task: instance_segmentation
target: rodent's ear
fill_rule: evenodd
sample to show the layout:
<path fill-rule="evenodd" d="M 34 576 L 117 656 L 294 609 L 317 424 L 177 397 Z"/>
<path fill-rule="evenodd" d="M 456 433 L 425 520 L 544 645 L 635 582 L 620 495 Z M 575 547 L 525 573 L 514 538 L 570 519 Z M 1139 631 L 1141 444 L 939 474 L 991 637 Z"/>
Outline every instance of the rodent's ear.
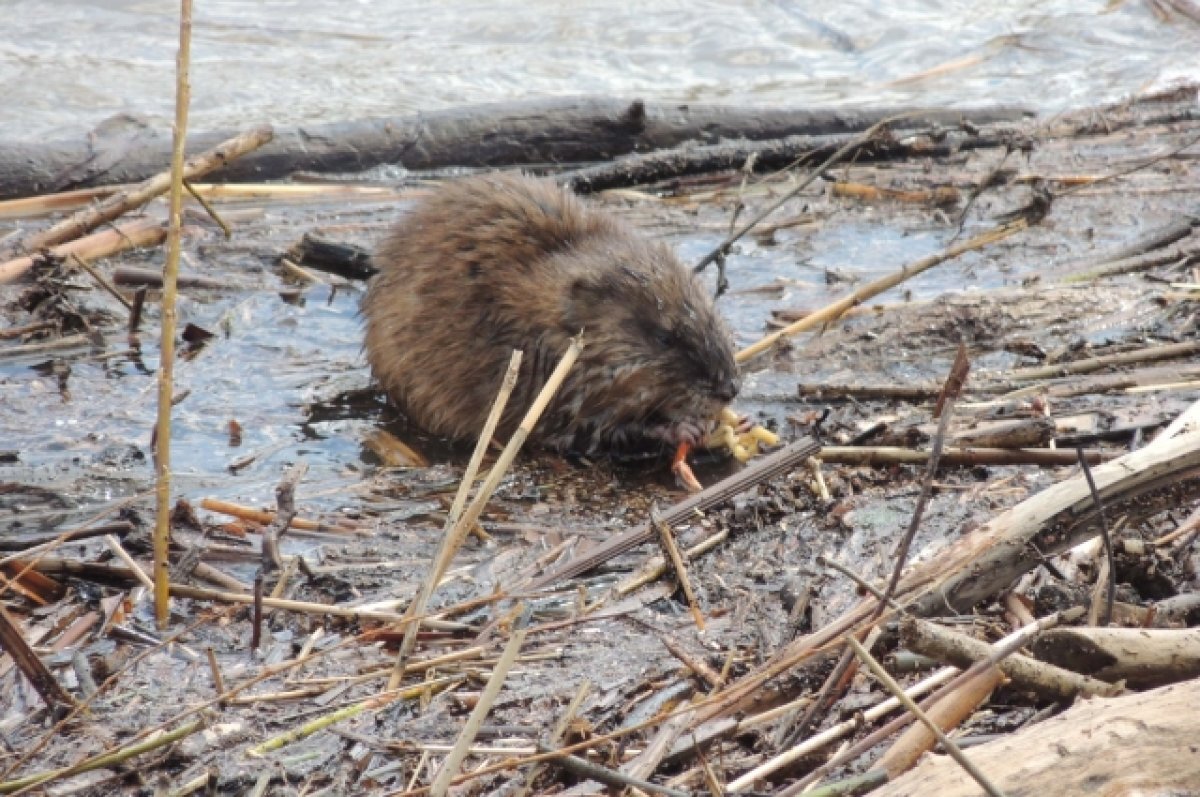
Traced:
<path fill-rule="evenodd" d="M 575 279 L 571 284 L 569 290 L 570 298 L 574 301 L 606 301 L 614 299 L 618 291 L 618 287 L 613 280 L 602 276 L 589 275 Z"/>

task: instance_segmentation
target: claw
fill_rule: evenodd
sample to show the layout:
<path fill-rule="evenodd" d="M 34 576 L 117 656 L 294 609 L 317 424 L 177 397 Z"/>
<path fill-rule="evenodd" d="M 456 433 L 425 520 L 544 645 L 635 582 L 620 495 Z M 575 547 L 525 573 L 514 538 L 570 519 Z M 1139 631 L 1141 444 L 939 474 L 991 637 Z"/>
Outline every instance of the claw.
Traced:
<path fill-rule="evenodd" d="M 692 447 L 689 443 L 684 442 L 679 444 L 674 455 L 672 465 L 672 471 L 681 485 L 690 492 L 698 492 L 703 489 L 687 461 L 687 457 Z"/>

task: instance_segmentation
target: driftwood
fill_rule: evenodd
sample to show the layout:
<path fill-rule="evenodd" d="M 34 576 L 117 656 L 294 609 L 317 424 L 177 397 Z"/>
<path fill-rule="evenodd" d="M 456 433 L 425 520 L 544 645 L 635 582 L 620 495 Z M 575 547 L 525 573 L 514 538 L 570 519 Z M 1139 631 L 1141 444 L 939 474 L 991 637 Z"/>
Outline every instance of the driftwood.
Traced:
<path fill-rule="evenodd" d="M 166 229 L 158 219 L 143 218 L 129 221 L 117 227 L 101 231 L 60 245 L 49 250 L 52 256 L 62 258 L 74 255 L 84 260 L 96 260 L 131 248 L 157 246 L 166 238 Z M 0 285 L 19 278 L 32 268 L 38 257 L 33 255 L 18 257 L 0 264 Z"/>
<path fill-rule="evenodd" d="M 936 616 L 966 611 L 1006 589 L 1048 557 L 1099 534 L 1096 509 L 1083 474 L 1079 474 L 1029 498 L 970 533 L 933 558 L 914 566 L 903 578 L 894 597 L 917 616 Z M 1163 490 L 1181 490 L 1186 494 L 1200 495 L 1200 430 L 1167 437 L 1092 470 L 1100 495 L 1110 506 Z M 699 717 L 701 723 L 743 709 L 762 685 L 813 655 L 817 649 L 870 622 L 877 600 L 869 597 L 836 620 L 778 650 L 772 658 L 731 685 Z M 1179 418 L 1191 418 L 1191 408 Z"/>
<path fill-rule="evenodd" d="M 999 669 L 1020 688 L 1032 690 L 1045 699 L 1069 701 L 1078 695 L 1093 696 L 1098 695 L 1109 696 L 1118 693 L 1109 683 L 1056 666 L 1039 662 L 1019 654 L 1013 654 L 999 663 Z M 906 617 L 901 627 L 902 641 L 910 650 L 925 654 L 942 662 L 965 668 L 991 655 L 991 646 L 984 642 L 926 621 Z"/>
<path fill-rule="evenodd" d="M 1200 703 L 1200 679 L 1144 693 L 1116 698 L 1097 698 L 1077 705 L 1061 715 L 995 741 L 972 748 L 966 754 L 1005 794 L 1190 794 L 1200 779 L 1200 756 L 1195 753 L 1195 739 L 1200 730 L 1200 715 L 1193 708 Z M 947 756 L 929 756 L 910 772 L 871 793 L 877 796 L 938 795 L 942 797 L 976 797 L 980 787 Z"/>
<path fill-rule="evenodd" d="M 1168 684 L 1200 676 L 1200 629 L 1145 629 L 1084 627 L 1055 629 L 1033 643 L 1033 652 L 1038 658 L 1105 681 L 1123 680 L 1133 688 L 1146 688 Z"/>
<path fill-rule="evenodd" d="M 240 181 L 279 178 L 296 171 L 357 171 L 383 164 L 398 164 L 410 169 L 434 169 L 449 166 L 497 166 L 598 161 L 634 152 L 675 147 L 686 141 L 714 143 L 724 139 L 777 139 L 795 135 L 833 135 L 859 131 L 897 113 L 897 109 L 849 110 L 784 110 L 697 105 L 655 105 L 636 100 L 593 97 L 582 97 L 478 105 L 386 118 L 278 129 L 273 142 L 213 175 L 215 181 Z M 170 131 L 129 116 L 117 116 L 87 134 L 56 141 L 0 142 L 0 199 L 88 186 L 141 181 L 164 168 L 170 151 Z M 963 117 L 977 124 L 1023 117 L 1021 110 L 908 112 L 910 125 L 953 124 Z M 232 135 L 228 130 L 189 136 L 189 154 L 210 148 Z"/>
<path fill-rule="evenodd" d="M 750 162 L 754 171 L 772 171 L 786 168 L 800 160 L 812 164 L 820 163 L 854 140 L 854 133 L 831 135 L 798 135 L 764 141 L 733 141 L 710 145 L 686 144 L 675 149 L 627 156 L 614 161 L 571 171 L 561 177 L 563 183 L 579 193 L 588 193 L 612 188 L 650 183 L 674 177 L 739 169 Z M 864 142 L 853 154 L 856 162 L 915 157 L 944 157 L 956 151 L 1000 146 L 1016 134 L 1017 128 L 1008 123 L 983 131 L 970 126 L 935 143 L 925 136 L 909 141 L 898 135 Z M 933 117 L 925 115 L 916 119 L 905 118 L 896 121 L 895 126 L 902 129 L 955 122 L 952 116 Z"/>
<path fill-rule="evenodd" d="M 33 252 L 81 237 L 102 224 L 112 221 L 126 213 L 140 207 L 170 189 L 170 172 L 161 172 L 140 184 L 106 198 L 97 204 L 86 208 L 46 229 L 24 236 L 15 243 L 0 249 L 0 256 L 7 257 L 11 254 Z M 208 173 L 269 141 L 274 132 L 269 126 L 262 126 L 223 142 L 219 146 L 192 159 L 183 165 L 183 179 L 189 180 Z"/>

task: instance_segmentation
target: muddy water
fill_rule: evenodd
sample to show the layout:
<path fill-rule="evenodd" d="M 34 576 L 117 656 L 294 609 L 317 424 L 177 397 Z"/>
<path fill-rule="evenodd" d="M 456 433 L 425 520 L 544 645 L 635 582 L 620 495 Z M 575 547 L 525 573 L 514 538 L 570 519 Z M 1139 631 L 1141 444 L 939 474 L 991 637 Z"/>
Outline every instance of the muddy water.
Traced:
<path fill-rule="evenodd" d="M 597 93 L 677 101 L 703 101 L 781 105 L 1018 103 L 1047 113 L 1122 97 L 1184 76 L 1197 77 L 1200 27 L 1183 19 L 1160 21 L 1143 1 L 944 2 L 656 0 L 631 5 L 591 0 L 567 3 L 538 0 L 516 3 L 358 1 L 335 4 L 313 0 L 202 0 L 196 3 L 192 71 L 194 129 L 365 117 L 532 96 Z M 0 139 L 77 132 L 117 112 L 130 112 L 167 120 L 173 106 L 178 3 L 138 0 L 4 0 L 0 50 Z"/>

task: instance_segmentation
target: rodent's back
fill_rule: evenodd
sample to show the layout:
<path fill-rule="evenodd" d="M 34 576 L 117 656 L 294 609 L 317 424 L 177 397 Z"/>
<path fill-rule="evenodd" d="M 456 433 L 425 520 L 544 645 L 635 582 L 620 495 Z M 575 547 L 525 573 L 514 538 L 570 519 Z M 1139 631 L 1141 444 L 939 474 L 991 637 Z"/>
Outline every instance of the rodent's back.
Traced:
<path fill-rule="evenodd" d="M 575 333 L 585 331 L 585 351 L 534 436 L 555 447 L 606 448 L 619 438 L 646 434 L 646 425 L 675 425 L 675 410 L 712 402 L 681 402 L 663 395 L 673 390 L 692 400 L 713 385 L 726 402 L 737 389 L 728 336 L 704 291 L 664 245 L 648 241 L 608 214 L 594 211 L 550 181 L 517 176 L 492 175 L 458 180 L 437 188 L 397 225 L 375 252 L 376 275 L 362 304 L 367 323 L 365 351 L 376 378 L 413 420 L 435 433 L 470 439 L 480 431 L 513 348 L 525 350 L 521 378 L 501 425 L 502 433 L 510 433 Z M 673 350 L 652 341 L 669 339 Z"/>

